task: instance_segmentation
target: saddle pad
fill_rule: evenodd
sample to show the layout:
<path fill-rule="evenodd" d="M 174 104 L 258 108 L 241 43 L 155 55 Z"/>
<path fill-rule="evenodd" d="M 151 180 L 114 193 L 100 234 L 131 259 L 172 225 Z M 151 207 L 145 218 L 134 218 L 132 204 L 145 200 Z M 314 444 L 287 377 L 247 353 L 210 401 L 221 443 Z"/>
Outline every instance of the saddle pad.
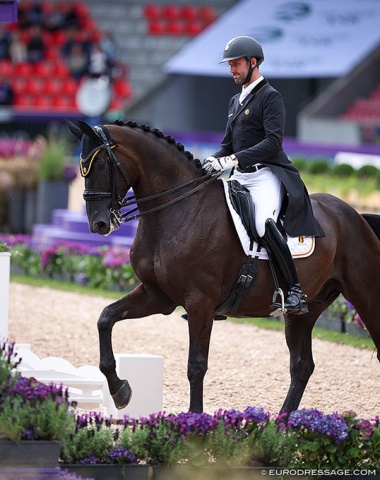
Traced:
<path fill-rule="evenodd" d="M 250 250 L 250 239 L 240 217 L 235 210 L 230 200 L 229 195 L 227 180 L 223 178 L 219 178 L 223 183 L 226 201 L 231 215 L 244 252 L 248 256 L 256 256 L 260 259 L 264 259 L 268 260 L 268 256 L 266 251 L 263 247 L 258 252 L 258 244 L 254 242 L 252 250 Z M 315 246 L 315 238 L 306 236 L 298 237 L 291 237 L 287 236 L 287 242 L 293 258 L 304 258 L 309 256 L 313 253 Z"/>

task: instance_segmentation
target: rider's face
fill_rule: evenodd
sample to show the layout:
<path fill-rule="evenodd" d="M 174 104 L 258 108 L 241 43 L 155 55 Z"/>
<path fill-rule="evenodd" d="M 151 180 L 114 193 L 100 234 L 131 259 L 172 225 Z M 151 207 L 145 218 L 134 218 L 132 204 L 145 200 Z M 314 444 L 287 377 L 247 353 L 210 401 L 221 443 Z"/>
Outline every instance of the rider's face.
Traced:
<path fill-rule="evenodd" d="M 250 65 L 250 62 L 244 57 L 242 57 L 237 59 L 231 60 L 228 62 L 230 67 L 230 73 L 231 73 L 236 84 L 240 85 L 245 83 L 245 80 L 247 77 Z"/>

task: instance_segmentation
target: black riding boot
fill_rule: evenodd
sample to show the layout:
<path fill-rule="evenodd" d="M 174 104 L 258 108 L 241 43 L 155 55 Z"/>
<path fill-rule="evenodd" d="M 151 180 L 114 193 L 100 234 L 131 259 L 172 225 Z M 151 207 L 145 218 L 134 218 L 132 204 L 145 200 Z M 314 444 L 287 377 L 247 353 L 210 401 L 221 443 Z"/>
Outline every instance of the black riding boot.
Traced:
<path fill-rule="evenodd" d="M 284 308 L 287 313 L 302 314 L 308 312 L 308 308 L 305 295 L 302 290 L 299 282 L 293 259 L 288 246 L 285 240 L 279 231 L 273 219 L 266 219 L 266 230 L 262 240 L 265 247 L 268 248 L 281 272 L 288 287 L 288 294 L 284 301 Z M 282 306 L 281 302 L 275 302 L 270 305 L 271 310 L 274 311 L 278 309 L 282 310 Z"/>

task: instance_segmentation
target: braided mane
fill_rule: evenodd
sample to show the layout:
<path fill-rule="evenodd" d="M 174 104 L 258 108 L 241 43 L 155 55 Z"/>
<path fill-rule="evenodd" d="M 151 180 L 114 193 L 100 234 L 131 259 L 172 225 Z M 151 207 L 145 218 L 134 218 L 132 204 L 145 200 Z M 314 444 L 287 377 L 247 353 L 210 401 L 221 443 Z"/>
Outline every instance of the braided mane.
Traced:
<path fill-rule="evenodd" d="M 191 161 L 194 162 L 197 167 L 201 168 L 201 163 L 199 159 L 195 159 L 192 153 L 186 150 L 183 144 L 178 142 L 171 136 L 166 136 L 163 132 L 156 128 L 153 128 L 148 125 L 142 124 L 141 125 L 134 121 L 128 121 L 126 122 L 120 119 L 113 122 L 115 125 L 122 126 L 126 126 L 132 128 L 137 128 L 147 132 L 151 133 L 157 137 L 166 140 L 169 144 L 173 145 Z"/>

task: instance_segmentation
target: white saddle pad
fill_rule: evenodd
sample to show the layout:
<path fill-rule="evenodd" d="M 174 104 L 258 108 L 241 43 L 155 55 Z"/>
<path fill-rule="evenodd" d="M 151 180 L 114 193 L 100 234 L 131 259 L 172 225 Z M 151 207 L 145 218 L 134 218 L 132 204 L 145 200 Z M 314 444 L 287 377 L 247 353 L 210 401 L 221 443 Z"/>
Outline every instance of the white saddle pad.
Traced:
<path fill-rule="evenodd" d="M 256 256 L 259 258 L 268 260 L 268 256 L 266 251 L 263 247 L 259 252 L 257 242 L 254 242 L 252 250 L 250 250 L 250 239 L 240 217 L 236 212 L 232 205 L 229 195 L 229 191 L 227 181 L 223 178 L 219 178 L 223 183 L 226 201 L 230 212 L 238 235 L 243 249 L 247 256 Z M 315 237 L 302 236 L 300 237 L 291 237 L 287 236 L 287 242 L 293 258 L 304 258 L 309 256 L 313 253 L 315 246 Z"/>

